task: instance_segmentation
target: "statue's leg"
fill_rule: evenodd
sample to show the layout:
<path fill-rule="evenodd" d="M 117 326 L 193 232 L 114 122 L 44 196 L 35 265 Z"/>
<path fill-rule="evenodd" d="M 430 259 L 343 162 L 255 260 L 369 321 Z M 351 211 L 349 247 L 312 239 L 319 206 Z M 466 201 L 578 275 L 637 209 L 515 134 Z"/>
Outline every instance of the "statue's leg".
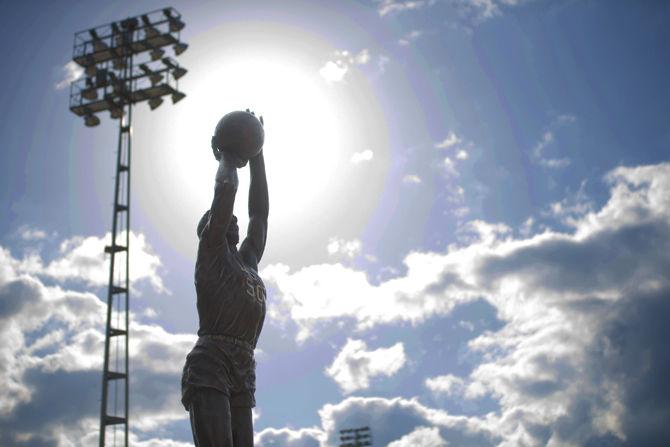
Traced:
<path fill-rule="evenodd" d="M 203 387 L 196 390 L 192 399 L 189 410 L 194 442 L 196 447 L 233 447 L 231 423 L 231 410 L 228 396 L 216 389 Z"/>
<path fill-rule="evenodd" d="M 250 407 L 231 407 L 231 415 L 233 438 L 235 447 L 253 447 L 254 444 L 253 439 L 253 426 L 252 411 Z"/>

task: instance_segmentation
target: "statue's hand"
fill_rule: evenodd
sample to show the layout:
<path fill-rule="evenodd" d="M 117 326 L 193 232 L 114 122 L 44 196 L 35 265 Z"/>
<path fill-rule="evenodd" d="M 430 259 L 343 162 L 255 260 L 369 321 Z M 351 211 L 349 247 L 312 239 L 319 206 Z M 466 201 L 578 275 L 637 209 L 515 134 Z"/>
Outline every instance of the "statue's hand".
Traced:
<path fill-rule="evenodd" d="M 237 155 L 231 151 L 225 150 L 227 151 L 219 151 L 225 162 L 237 168 L 242 168 L 247 165 L 248 160 L 242 158 Z"/>
<path fill-rule="evenodd" d="M 264 120 L 262 115 L 261 114 L 258 118 L 262 126 L 264 126 Z M 246 112 L 252 114 L 250 115 L 256 116 L 254 111 L 253 111 L 248 108 L 247 107 Z"/>

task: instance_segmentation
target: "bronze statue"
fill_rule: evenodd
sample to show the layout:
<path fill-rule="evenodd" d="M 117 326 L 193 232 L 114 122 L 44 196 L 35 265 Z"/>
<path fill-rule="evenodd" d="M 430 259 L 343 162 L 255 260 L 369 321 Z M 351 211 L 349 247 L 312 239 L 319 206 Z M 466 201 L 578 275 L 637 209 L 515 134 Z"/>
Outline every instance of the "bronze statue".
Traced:
<path fill-rule="evenodd" d="M 268 192 L 262 148 L 264 139 L 263 118 L 258 119 L 247 108 L 247 112 L 232 112 L 221 119 L 212 138 L 212 150 L 219 164 L 215 180 L 215 191 L 211 207 L 202 217 L 197 228 L 199 242 L 195 272 L 195 283 L 199 320 L 198 341 L 187 357 L 182 376 L 182 403 L 190 415 L 191 426 L 196 447 L 240 447 L 253 446 L 252 409 L 255 405 L 255 369 L 254 350 L 262 328 L 266 310 L 266 294 L 263 282 L 257 273 L 258 265 L 265 248 L 269 207 Z M 238 183 L 237 169 L 245 167 L 248 160 L 251 177 L 248 208 L 250 218 L 246 237 L 238 250 L 239 232 L 233 209 Z"/>

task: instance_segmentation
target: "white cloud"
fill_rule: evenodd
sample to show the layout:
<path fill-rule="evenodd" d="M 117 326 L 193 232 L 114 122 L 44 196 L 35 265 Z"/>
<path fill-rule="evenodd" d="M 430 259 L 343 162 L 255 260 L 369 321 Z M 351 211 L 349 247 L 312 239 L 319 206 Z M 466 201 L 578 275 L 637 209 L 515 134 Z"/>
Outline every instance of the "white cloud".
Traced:
<path fill-rule="evenodd" d="M 372 160 L 374 155 L 373 151 L 369 149 L 368 149 L 363 150 L 363 151 L 352 154 L 351 161 L 352 163 L 357 164 L 368 161 Z"/>
<path fill-rule="evenodd" d="M 608 439 L 632 445 L 645 444 L 648 439 L 667 439 L 668 432 L 663 420 L 670 416 L 670 389 L 666 383 L 668 359 L 664 341 L 670 336 L 670 278 L 670 163 L 616 169 L 607 175 L 611 198 L 599 209 L 584 209 L 573 216 L 573 230 L 566 232 L 551 230 L 523 238 L 504 225 L 475 222 L 469 225 L 475 236 L 449 248 L 446 253 L 411 253 L 405 260 L 407 274 L 372 285 L 363 272 L 337 265 L 312 266 L 293 272 L 279 265 L 266 269 L 263 273 L 276 288 L 278 300 L 301 330 L 298 337 L 306 338 L 328 321 L 354 320 L 358 330 L 405 321 L 417 324 L 432 315 L 445 315 L 457 304 L 483 297 L 496 308 L 497 318 L 504 322 L 502 329 L 481 334 L 469 343 L 469 348 L 480 354 L 482 361 L 462 383 L 455 379 L 434 378 L 427 386 L 457 392 L 472 400 L 487 396 L 498 404 L 500 409 L 482 419 L 461 417 L 463 423 L 485 428 L 503 439 L 502 445 L 583 445 Z M 369 403 L 357 402 L 367 410 L 353 414 L 362 425 L 371 421 Z M 442 426 L 433 419 L 428 422 L 417 421 L 411 428 L 387 441 L 397 440 L 419 426 Z M 460 417 L 429 412 L 438 419 Z M 327 417 L 322 409 L 325 431 L 330 433 Z"/>
<path fill-rule="evenodd" d="M 0 247 L 0 336 L 4 342 L 0 347 L 0 445 L 13 445 L 21 439 L 32 444 L 84 446 L 97 441 L 98 402 L 104 340 L 103 332 L 106 306 L 96 295 L 63 289 L 59 286 L 45 286 L 35 275 L 40 273 L 21 271 L 26 262 L 14 258 L 7 249 Z M 186 414 L 179 403 L 178 381 L 185 356 L 195 341 L 195 335 L 171 334 L 157 326 L 138 324 L 131 312 L 130 360 L 133 373 L 131 411 L 134 420 L 131 437 L 137 441 L 135 445 L 177 447 L 185 444 L 158 438 L 141 441 L 137 440 L 137 431 L 152 430 L 175 421 L 185 419 Z"/>
<path fill-rule="evenodd" d="M 467 152 L 463 149 L 459 149 L 457 153 L 456 154 L 456 158 L 459 160 L 466 160 L 469 156 Z"/>
<path fill-rule="evenodd" d="M 325 433 L 320 428 L 305 428 L 297 430 L 286 428 L 277 429 L 273 428 L 267 428 L 255 434 L 254 443 L 255 447 L 273 447 L 277 446 L 288 447 L 319 447 L 323 445 L 321 441 L 325 437 Z"/>
<path fill-rule="evenodd" d="M 454 176 L 452 177 L 458 176 L 458 172 L 456 169 L 456 163 L 449 157 L 445 157 L 443 160 L 443 168 L 445 173 L 449 176 Z"/>
<path fill-rule="evenodd" d="M 546 230 L 536 235 L 519 237 L 507 226 L 476 221 L 468 226 L 474 237 L 462 241 L 442 253 L 411 253 L 405 258 L 406 274 L 372 285 L 364 272 L 337 264 L 311 266 L 292 272 L 286 266 L 272 265 L 261 272 L 276 293 L 270 319 L 286 315 L 300 328 L 300 337 L 307 338 L 327 322 L 355 321 L 357 331 L 380 325 L 403 322 L 419 324 L 430 316 L 447 314 L 455 305 L 484 297 L 494 308 L 503 328 L 477 335 L 468 345 L 482 360 L 463 381 L 466 398 L 487 397 L 498 405 L 493 412 L 478 416 L 459 415 L 430 407 L 416 399 L 367 397 L 350 397 L 337 404 L 326 404 L 320 411 L 321 427 L 302 429 L 266 429 L 257 435 L 259 445 L 337 445 L 338 429 L 353 421 L 371 427 L 378 446 L 410 439 L 420 427 L 436 428 L 440 437 L 451 445 L 585 445 L 602 443 L 634 445 L 665 445 L 668 438 L 667 421 L 670 416 L 670 386 L 667 382 L 670 301 L 670 163 L 614 169 L 606 177 L 611 195 L 603 206 L 574 212 L 571 231 Z M 104 306 L 96 296 L 46 286 L 21 266 L 32 261 L 14 259 L 9 251 L 0 247 L 0 426 L 0 445 L 14 445 L 18 436 L 35 443 L 81 445 L 95 439 L 99 374 L 94 352 L 99 352 Z M 176 391 L 155 393 L 173 389 L 183 357 L 195 337 L 168 333 L 161 328 L 132 323 L 137 336 L 131 349 L 137 386 L 132 406 L 142 431 L 185 418 Z M 88 405 L 64 405 L 74 393 Z M 436 390 L 444 384 L 437 376 L 431 384 Z M 354 352 L 373 353 L 365 347 Z M 17 415 L 31 413 L 28 421 Z"/>
<path fill-rule="evenodd" d="M 69 87 L 70 83 L 80 78 L 84 74 L 84 69 L 77 64 L 73 61 L 68 61 L 61 69 L 63 78 L 54 85 L 57 90 L 61 90 Z"/>
<path fill-rule="evenodd" d="M 351 426 L 353 420 L 357 426 L 370 426 L 374 445 L 384 445 L 401 440 L 421 427 L 438 427 L 440 437 L 451 445 L 465 445 L 492 446 L 497 444 L 494 428 L 489 419 L 463 416 L 454 416 L 443 410 L 427 407 L 415 399 L 406 399 L 398 397 L 389 399 L 377 397 L 350 397 L 336 404 L 326 404 L 319 410 L 322 426 L 326 441 L 324 445 L 339 445 L 339 428 Z M 423 432 L 413 435 L 419 437 Z"/>
<path fill-rule="evenodd" d="M 383 375 L 389 377 L 396 374 L 406 361 L 403 343 L 398 343 L 387 348 L 379 348 L 375 350 L 368 350 L 365 342 L 361 340 L 347 339 L 346 343 L 331 365 L 326 369 L 325 373 L 336 382 L 344 393 L 349 394 L 355 391 L 366 389 L 370 386 L 370 381 L 373 377 Z"/>
<path fill-rule="evenodd" d="M 504 8 L 508 8 L 515 7 L 529 0 L 456 0 L 456 3 L 460 8 L 463 14 L 468 15 L 476 22 L 482 22 L 501 15 Z"/>
<path fill-rule="evenodd" d="M 448 444 L 441 436 L 437 427 L 420 427 L 396 441 L 394 441 L 388 444 L 388 447 L 446 447 Z"/>
<path fill-rule="evenodd" d="M 33 228 L 27 225 L 23 225 L 17 229 L 18 236 L 25 241 L 31 241 L 42 240 L 47 238 L 47 233 L 42 230 L 37 228 Z"/>
<path fill-rule="evenodd" d="M 334 61 L 327 61 L 325 65 L 319 70 L 320 75 L 328 82 L 340 82 L 344 77 L 348 70 L 348 66 L 343 64 L 339 64 Z"/>
<path fill-rule="evenodd" d="M 585 192 L 586 183 L 585 181 L 580 184 L 580 187 L 576 193 L 568 196 L 560 201 L 554 202 L 549 205 L 548 211 L 542 214 L 547 215 L 557 218 L 562 222 L 567 225 L 575 227 L 580 223 L 581 217 L 592 211 L 594 205 Z"/>
<path fill-rule="evenodd" d="M 533 147 L 531 150 L 531 160 L 537 164 L 546 168 L 553 169 L 561 169 L 565 168 L 571 164 L 570 158 L 566 157 L 555 158 L 547 157 L 545 154 L 547 148 L 554 145 L 556 137 L 555 132 L 560 128 L 567 125 L 572 124 L 577 120 L 573 115 L 560 115 L 551 122 L 548 130 L 545 130 L 538 142 Z"/>
<path fill-rule="evenodd" d="M 331 238 L 327 246 L 327 250 L 329 255 L 337 257 L 343 257 L 351 259 L 360 254 L 362 249 L 362 244 L 360 240 L 356 239 L 350 240 L 346 240 L 338 238 Z"/>
<path fill-rule="evenodd" d="M 425 383 L 426 387 L 435 393 L 445 394 L 449 395 L 457 393 L 464 387 L 464 381 L 462 378 L 449 374 L 448 375 L 444 375 L 426 379 Z"/>
<path fill-rule="evenodd" d="M 390 58 L 384 55 L 379 55 L 377 61 L 377 69 L 379 73 L 379 74 L 383 74 L 385 72 L 386 68 L 386 67 L 390 61 Z"/>
<path fill-rule="evenodd" d="M 406 184 L 419 184 L 423 181 L 421 179 L 418 175 L 412 174 L 407 174 L 402 178 L 402 182 Z"/>
<path fill-rule="evenodd" d="M 406 33 L 403 37 L 398 40 L 398 44 L 402 46 L 406 46 L 410 45 L 413 41 L 417 40 L 423 33 L 422 31 L 418 30 L 411 30 L 410 32 Z"/>
<path fill-rule="evenodd" d="M 62 242 L 59 249 L 59 257 L 44 265 L 44 261 L 35 253 L 29 255 L 15 265 L 18 271 L 55 279 L 59 281 L 71 280 L 80 281 L 93 286 L 107 286 L 109 277 L 109 256 L 104 253 L 105 246 L 111 243 L 111 233 L 107 233 L 104 237 L 73 237 Z M 143 234 L 131 232 L 130 237 L 131 256 L 130 263 L 130 280 L 132 285 L 142 281 L 148 281 L 157 293 L 169 293 L 163 285 L 163 281 L 159 273 L 162 264 L 158 256 L 153 253 Z M 125 233 L 121 233 L 117 240 L 119 244 L 125 245 Z M 121 253 L 122 260 L 126 254 Z"/>
<path fill-rule="evenodd" d="M 396 12 L 400 12 L 419 9 L 425 6 L 430 3 L 422 0 L 382 0 L 378 7 L 378 12 L 380 16 L 384 16 L 388 14 Z"/>
<path fill-rule="evenodd" d="M 455 153 L 453 156 L 446 156 L 442 161 L 442 168 L 444 173 L 450 177 L 454 177 L 458 176 L 457 161 L 463 161 L 469 159 L 469 151 L 475 146 L 471 141 L 467 141 L 450 130 L 446 137 L 442 140 L 433 144 L 435 148 Z"/>
<path fill-rule="evenodd" d="M 464 141 L 459 137 L 451 130 L 446 137 L 442 141 L 435 143 L 435 147 L 439 149 L 449 149 L 458 146 Z"/>
<path fill-rule="evenodd" d="M 339 50 L 335 51 L 332 60 L 328 60 L 319 70 L 319 74 L 329 83 L 341 82 L 349 71 L 350 67 L 357 65 L 365 65 L 371 60 L 371 56 L 369 50 L 365 48 L 354 54 L 351 53 L 347 50 Z"/>

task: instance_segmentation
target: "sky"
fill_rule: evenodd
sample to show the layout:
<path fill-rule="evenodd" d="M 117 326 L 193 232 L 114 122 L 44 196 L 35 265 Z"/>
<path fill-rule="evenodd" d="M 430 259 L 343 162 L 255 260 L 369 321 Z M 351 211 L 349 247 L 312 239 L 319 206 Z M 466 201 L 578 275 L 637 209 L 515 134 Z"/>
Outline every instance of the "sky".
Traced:
<path fill-rule="evenodd" d="M 268 1 L 174 1 L 187 26 L 180 35 L 190 48 L 177 59 L 189 72 L 178 84 L 188 97 L 173 106 L 169 100 L 153 112 L 143 103 L 134 108 L 131 234 L 131 442 L 138 447 L 181 447 L 193 444 L 187 414 L 179 402 L 183 361 L 196 340 L 197 318 L 193 280 L 197 222 L 211 201 L 216 165 L 208 145 L 216 122 L 228 111 L 249 108 L 264 116 L 270 211 L 267 248 L 259 269 L 268 290 L 268 315 L 257 347 L 257 386 L 254 425 L 256 446 L 338 446 L 339 429 L 370 426 L 375 446 L 658 446 L 670 444 L 670 356 L 665 345 L 670 333 L 670 126 L 670 5 L 665 2 L 509 0 Z M 69 83 L 81 73 L 71 61 L 74 32 L 168 6 L 152 0 L 107 2 L 2 2 L 1 32 L 0 211 L 0 444 L 4 446 L 87 446 L 97 443 L 108 268 L 103 248 L 110 236 L 117 123 L 104 113 L 99 126 L 90 129 L 68 109 Z M 235 210 L 245 229 L 248 171 L 243 170 Z"/>

